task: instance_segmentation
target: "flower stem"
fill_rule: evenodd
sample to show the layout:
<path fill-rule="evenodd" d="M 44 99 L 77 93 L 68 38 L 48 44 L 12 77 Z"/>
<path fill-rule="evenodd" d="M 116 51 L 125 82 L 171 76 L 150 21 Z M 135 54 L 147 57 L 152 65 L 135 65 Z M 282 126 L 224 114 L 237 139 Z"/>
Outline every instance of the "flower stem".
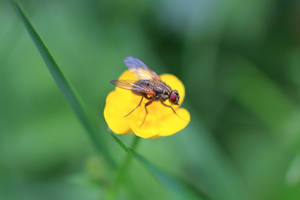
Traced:
<path fill-rule="evenodd" d="M 130 153 L 128 153 L 126 157 L 118 171 L 117 176 L 117 183 L 121 185 L 124 181 L 128 172 L 130 165 L 132 161 L 132 154 Z M 133 150 L 137 150 L 136 149 L 140 140 L 140 138 L 136 136 L 135 136 L 130 148 Z"/>
<path fill-rule="evenodd" d="M 107 199 L 111 200 L 113 199 L 117 199 L 117 194 L 120 187 L 120 186 L 124 184 L 126 180 L 126 175 L 127 177 L 128 173 L 133 157 L 132 153 L 128 152 L 130 153 L 127 153 L 126 157 L 121 165 L 118 169 L 116 173 L 116 177 L 115 182 L 112 186 L 108 193 Z M 137 149 L 140 139 L 140 137 L 134 136 L 134 138 L 130 147 L 130 149 L 134 151 L 135 150 Z"/>

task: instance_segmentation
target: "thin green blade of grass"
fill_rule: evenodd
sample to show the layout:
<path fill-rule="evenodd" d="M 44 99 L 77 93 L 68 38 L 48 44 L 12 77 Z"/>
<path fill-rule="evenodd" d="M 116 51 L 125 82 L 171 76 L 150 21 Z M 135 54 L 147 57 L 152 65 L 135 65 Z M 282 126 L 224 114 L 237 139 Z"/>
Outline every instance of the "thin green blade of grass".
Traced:
<path fill-rule="evenodd" d="M 20 18 L 25 26 L 31 38 L 35 44 L 48 69 L 60 90 L 67 101 L 70 105 L 72 109 L 88 133 L 91 140 L 99 153 L 103 155 L 111 166 L 116 166 L 106 147 L 103 142 L 100 134 L 89 118 L 78 96 L 66 78 L 53 57 L 39 35 L 22 9 L 20 5 L 16 2 L 12 2 L 13 6 L 14 6 L 17 13 Z"/>

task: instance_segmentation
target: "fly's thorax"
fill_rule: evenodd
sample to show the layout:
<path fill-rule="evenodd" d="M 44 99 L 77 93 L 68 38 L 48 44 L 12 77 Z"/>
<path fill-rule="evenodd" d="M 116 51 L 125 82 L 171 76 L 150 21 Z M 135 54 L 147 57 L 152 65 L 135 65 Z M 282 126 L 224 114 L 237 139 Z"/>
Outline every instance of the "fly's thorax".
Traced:
<path fill-rule="evenodd" d="M 161 100 L 165 101 L 165 100 L 169 99 L 169 96 L 162 93 L 157 94 L 154 98 L 154 100 Z"/>
<path fill-rule="evenodd" d="M 162 84 L 159 86 L 154 88 L 157 97 L 156 98 L 157 100 L 161 100 L 165 101 L 165 100 L 169 99 L 169 97 L 171 93 L 171 89 L 166 84 Z"/>

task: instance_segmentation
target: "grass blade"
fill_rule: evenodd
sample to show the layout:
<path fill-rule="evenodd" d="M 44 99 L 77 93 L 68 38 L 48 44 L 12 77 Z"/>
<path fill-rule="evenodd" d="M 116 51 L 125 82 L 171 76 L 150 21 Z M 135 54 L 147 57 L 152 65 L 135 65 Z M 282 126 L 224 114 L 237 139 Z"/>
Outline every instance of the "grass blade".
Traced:
<path fill-rule="evenodd" d="M 107 149 L 101 139 L 101 135 L 93 125 L 91 121 L 86 113 L 82 104 L 79 98 L 62 72 L 51 54 L 39 35 L 36 31 L 28 18 L 20 6 L 17 2 L 12 2 L 13 6 L 14 6 L 16 11 L 26 28 L 31 38 L 35 44 L 48 69 L 56 83 L 63 95 L 82 124 L 87 131 L 91 140 L 98 151 L 100 153 L 103 155 L 111 166 L 116 166 L 112 159 L 107 150 Z"/>

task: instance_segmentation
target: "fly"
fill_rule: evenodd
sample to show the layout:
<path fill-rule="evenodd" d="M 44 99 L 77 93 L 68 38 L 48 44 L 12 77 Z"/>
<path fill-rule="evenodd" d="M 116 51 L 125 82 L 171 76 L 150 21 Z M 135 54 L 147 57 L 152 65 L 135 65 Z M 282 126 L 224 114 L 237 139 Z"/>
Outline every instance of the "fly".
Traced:
<path fill-rule="evenodd" d="M 141 127 L 145 121 L 148 114 L 148 106 L 155 101 L 160 101 L 162 105 L 169 108 L 178 116 L 175 110 L 172 106 L 165 103 L 165 101 L 169 99 L 170 103 L 174 105 L 179 105 L 178 103 L 180 98 L 179 94 L 177 90 L 173 90 L 170 86 L 163 82 L 157 74 L 140 60 L 137 58 L 131 57 L 125 57 L 124 62 L 128 68 L 139 80 L 112 80 L 111 83 L 117 87 L 128 90 L 130 90 L 135 94 L 142 97 L 139 104 L 132 110 L 127 114 L 123 117 L 126 117 L 133 113 L 138 107 L 140 107 L 143 100 L 145 97 L 148 101 L 144 106 L 146 114 L 145 114 Z"/>

